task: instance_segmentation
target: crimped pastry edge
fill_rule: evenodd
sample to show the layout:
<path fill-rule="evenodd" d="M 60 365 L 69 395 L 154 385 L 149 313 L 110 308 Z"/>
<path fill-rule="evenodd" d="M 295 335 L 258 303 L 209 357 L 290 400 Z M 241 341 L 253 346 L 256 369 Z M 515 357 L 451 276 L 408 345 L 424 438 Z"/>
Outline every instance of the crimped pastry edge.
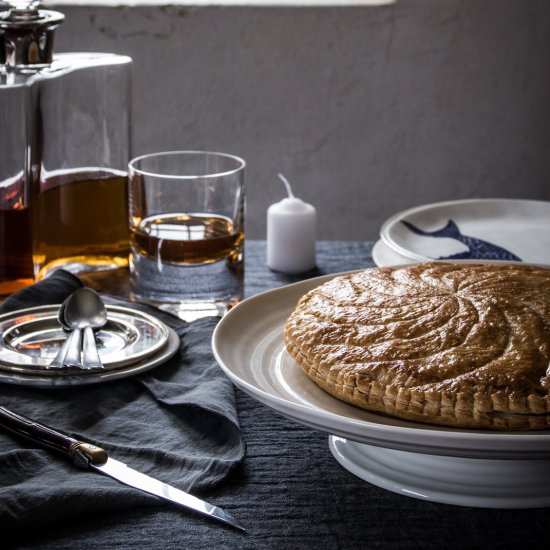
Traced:
<path fill-rule="evenodd" d="M 287 350 L 306 375 L 325 391 L 340 400 L 367 410 L 422 423 L 472 429 L 515 430 L 540 430 L 550 427 L 550 404 L 548 399 L 536 395 L 522 396 L 495 394 L 491 395 L 463 392 L 453 393 L 433 391 L 427 392 L 422 390 L 381 384 L 375 380 L 369 380 L 365 377 L 365 382 L 360 389 L 356 381 L 359 374 L 355 373 L 345 381 L 353 380 L 352 384 L 337 384 L 328 376 L 324 376 L 316 366 L 311 364 L 292 339 L 288 323 L 284 332 L 284 339 Z M 515 412 L 510 411 L 512 399 L 517 410 L 519 404 L 523 404 L 522 410 Z M 327 373 L 339 371 L 337 366 L 333 366 Z"/>

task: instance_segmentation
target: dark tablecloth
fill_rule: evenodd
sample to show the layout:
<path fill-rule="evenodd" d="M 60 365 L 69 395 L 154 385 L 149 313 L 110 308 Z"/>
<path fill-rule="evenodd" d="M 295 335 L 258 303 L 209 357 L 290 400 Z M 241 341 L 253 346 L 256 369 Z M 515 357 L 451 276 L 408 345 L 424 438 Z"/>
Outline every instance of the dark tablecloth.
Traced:
<path fill-rule="evenodd" d="M 246 459 L 224 482 L 204 496 L 220 505 L 228 507 L 249 529 L 244 534 L 168 507 L 131 510 L 101 515 L 36 532 L 29 531 L 18 543 L 18 548 L 169 548 L 210 549 L 217 548 L 240 549 L 348 549 L 505 548 L 547 548 L 550 540 L 549 509 L 501 510 L 467 508 L 422 501 L 389 492 L 362 481 L 341 467 L 333 458 L 328 448 L 326 435 L 284 418 L 237 390 L 237 406 L 241 428 L 247 445 Z M 318 271 L 309 275 L 337 272 L 371 266 L 371 244 L 332 242 L 318 244 Z M 265 242 L 248 242 L 247 247 L 246 270 L 246 292 L 248 296 L 298 279 L 272 273 L 265 267 Z"/>

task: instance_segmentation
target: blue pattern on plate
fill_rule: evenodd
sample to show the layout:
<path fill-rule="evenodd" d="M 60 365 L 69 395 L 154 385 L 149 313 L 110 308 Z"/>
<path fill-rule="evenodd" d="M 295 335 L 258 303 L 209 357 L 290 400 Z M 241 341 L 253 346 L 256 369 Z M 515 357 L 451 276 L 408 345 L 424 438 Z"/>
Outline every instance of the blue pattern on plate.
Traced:
<path fill-rule="evenodd" d="M 493 260 L 522 261 L 522 259 L 505 249 L 481 239 L 466 236 L 462 234 L 458 226 L 454 221 L 450 219 L 445 227 L 434 231 L 429 232 L 418 228 L 409 222 L 402 220 L 400 221 L 413 232 L 419 235 L 428 236 L 438 238 L 451 238 L 459 241 L 468 247 L 467 251 L 452 255 L 446 256 L 442 256 L 436 259 L 482 259 Z"/>

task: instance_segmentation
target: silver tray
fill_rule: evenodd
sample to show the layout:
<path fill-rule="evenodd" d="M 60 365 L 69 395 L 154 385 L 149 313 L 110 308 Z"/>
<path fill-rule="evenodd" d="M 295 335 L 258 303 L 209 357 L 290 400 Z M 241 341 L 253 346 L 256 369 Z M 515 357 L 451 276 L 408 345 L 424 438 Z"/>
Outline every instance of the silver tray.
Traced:
<path fill-rule="evenodd" d="M 66 339 L 67 334 L 58 323 L 57 316 L 59 305 L 47 305 L 16 311 L 0 316 L 0 370 L 23 375 L 36 375 L 56 377 L 78 374 L 88 377 L 89 373 L 77 368 L 49 369 L 49 365 Z M 102 373 L 119 369 L 142 362 L 164 349 L 169 339 L 170 329 L 158 319 L 140 311 L 119 306 L 107 305 L 108 319 L 107 324 L 96 334 L 96 338 L 99 355 L 104 367 Z"/>
<path fill-rule="evenodd" d="M 180 341 L 176 332 L 168 327 L 168 339 L 164 346 L 153 355 L 131 364 L 110 370 L 96 370 L 84 371 L 80 369 L 57 371 L 53 377 L 49 372 L 42 370 L 40 374 L 9 372 L 0 369 L 0 382 L 14 385 L 53 389 L 57 388 L 88 385 L 109 382 L 144 373 L 168 361 L 179 349 Z"/>

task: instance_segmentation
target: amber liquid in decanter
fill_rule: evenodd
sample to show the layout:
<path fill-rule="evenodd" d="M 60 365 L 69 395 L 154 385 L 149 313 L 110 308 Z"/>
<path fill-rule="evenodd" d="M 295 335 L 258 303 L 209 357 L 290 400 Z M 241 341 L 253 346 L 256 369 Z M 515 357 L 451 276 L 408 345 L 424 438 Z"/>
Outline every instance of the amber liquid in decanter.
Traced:
<path fill-rule="evenodd" d="M 46 178 L 41 185 L 41 191 L 35 198 L 32 210 L 33 225 L 41 230 L 34 233 L 34 262 L 38 278 L 42 278 L 49 272 L 59 267 L 64 267 L 79 273 L 91 270 L 114 269 L 128 265 L 128 242 L 129 232 L 126 214 L 127 192 L 127 177 L 123 172 L 99 170 L 78 170 L 59 172 Z"/>
<path fill-rule="evenodd" d="M 32 243 L 31 234 L 31 219 L 29 209 L 16 200 L 9 208 L 0 208 L 0 297 L 8 295 L 32 283 L 33 277 Z M 6 193 L 17 188 L 17 183 L 6 187 Z"/>

